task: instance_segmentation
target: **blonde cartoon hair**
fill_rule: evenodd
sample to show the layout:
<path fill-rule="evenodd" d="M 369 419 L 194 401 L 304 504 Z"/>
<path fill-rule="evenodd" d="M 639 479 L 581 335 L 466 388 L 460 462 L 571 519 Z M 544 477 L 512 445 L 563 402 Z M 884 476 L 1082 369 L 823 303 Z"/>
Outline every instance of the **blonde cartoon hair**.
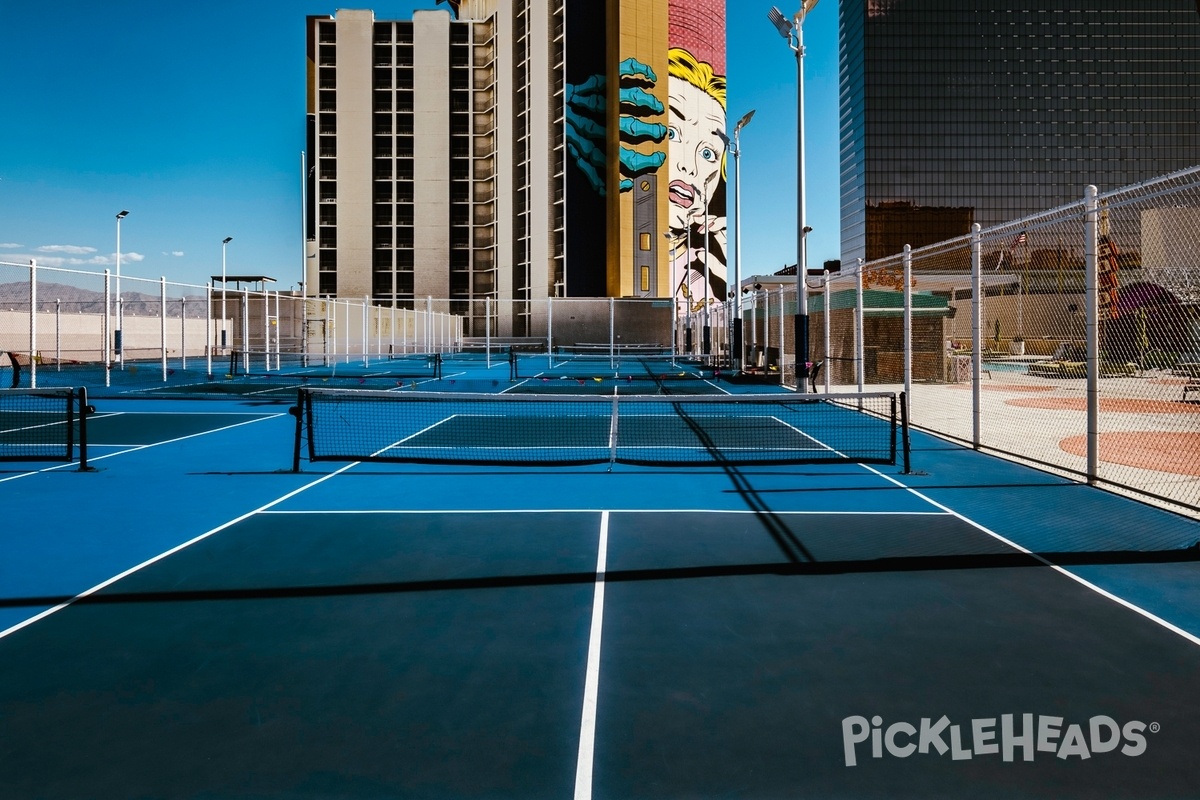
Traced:
<path fill-rule="evenodd" d="M 670 48 L 668 52 L 668 76 L 683 80 L 704 92 L 717 101 L 723 110 L 727 113 L 726 102 L 726 76 L 716 75 L 710 63 L 698 61 L 688 50 L 681 48 Z M 726 154 L 723 148 L 721 166 L 721 179 L 726 181 Z"/>

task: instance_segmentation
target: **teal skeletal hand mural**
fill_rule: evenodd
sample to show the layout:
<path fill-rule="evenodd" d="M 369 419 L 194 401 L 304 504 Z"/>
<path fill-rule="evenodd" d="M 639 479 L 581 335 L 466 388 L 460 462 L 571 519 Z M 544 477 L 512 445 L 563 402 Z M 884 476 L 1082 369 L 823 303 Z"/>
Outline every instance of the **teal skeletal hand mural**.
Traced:
<path fill-rule="evenodd" d="M 657 77 L 650 67 L 632 58 L 621 62 L 619 69 L 621 83 L 619 93 L 621 111 L 620 120 L 620 191 L 630 191 L 633 186 L 633 178 L 658 170 L 667 160 L 666 148 L 645 153 L 630 146 L 636 144 L 665 142 L 667 126 L 658 122 L 646 122 L 645 117 L 663 115 L 663 103 L 646 90 L 657 82 Z M 593 75 L 580 85 L 566 87 L 566 141 L 571 158 L 596 192 L 604 196 L 606 159 L 603 147 L 605 135 L 606 81 L 603 75 Z"/>

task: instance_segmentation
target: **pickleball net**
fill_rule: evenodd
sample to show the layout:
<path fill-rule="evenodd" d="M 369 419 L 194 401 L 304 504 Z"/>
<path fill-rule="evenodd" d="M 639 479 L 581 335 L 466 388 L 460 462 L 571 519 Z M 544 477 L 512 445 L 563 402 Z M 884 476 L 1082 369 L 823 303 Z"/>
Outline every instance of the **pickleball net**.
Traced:
<path fill-rule="evenodd" d="M 87 417 L 90 412 L 85 389 L 70 387 L 38 389 L 0 389 L 0 461 L 46 461 L 73 462 L 78 451 L 81 469 L 87 469 Z"/>
<path fill-rule="evenodd" d="M 533 353 L 514 350 L 509 353 L 511 379 L 562 378 L 589 379 L 593 378 L 662 381 L 704 381 L 719 376 L 719 370 L 708 364 L 702 359 L 649 348 L 618 348 L 603 350 L 596 348 L 577 347 L 573 348 L 557 348 L 551 353 Z"/>
<path fill-rule="evenodd" d="M 292 413 L 297 418 L 292 469 L 299 471 L 301 461 L 380 462 L 543 466 L 618 463 L 660 466 L 768 465 L 830 462 L 896 464 L 900 458 L 908 472 L 909 442 L 904 394 L 888 392 L 820 395 L 770 394 L 740 395 L 544 395 L 373 391 L 302 388 Z"/>
<path fill-rule="evenodd" d="M 342 354 L 287 353 L 259 350 L 230 350 L 227 376 L 234 378 L 252 377 L 260 379 L 269 378 L 293 380 L 345 378 L 366 379 L 388 379 L 412 377 L 438 378 L 441 371 L 441 355 L 437 353 L 391 353 L 350 356 Z"/>

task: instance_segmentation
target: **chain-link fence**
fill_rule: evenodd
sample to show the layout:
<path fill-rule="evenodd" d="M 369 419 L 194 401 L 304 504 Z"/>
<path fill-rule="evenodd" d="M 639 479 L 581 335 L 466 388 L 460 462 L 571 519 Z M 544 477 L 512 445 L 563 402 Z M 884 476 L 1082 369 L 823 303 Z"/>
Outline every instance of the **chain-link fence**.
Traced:
<path fill-rule="evenodd" d="M 240 370 L 280 370 L 282 363 L 355 361 L 406 353 L 444 352 L 457 348 L 463 337 L 463 320 L 449 311 L 449 301 L 421 300 L 406 308 L 379 307 L 364 301 L 316 299 L 271 290 L 190 285 L 143 278 L 0 262 L 0 368 L 9 367 L 3 386 L 76 386 L 129 388 L 156 384 L 178 384 L 224 378 Z"/>
<path fill-rule="evenodd" d="M 811 302 L 812 360 L 824 362 L 823 383 L 830 388 L 888 384 L 908 391 L 913 424 L 936 433 L 1190 512 L 1200 511 L 1200 249 L 1200 168 L 1112 192 L 1087 194 L 1079 202 L 953 240 L 852 267 L 822 279 Z"/>

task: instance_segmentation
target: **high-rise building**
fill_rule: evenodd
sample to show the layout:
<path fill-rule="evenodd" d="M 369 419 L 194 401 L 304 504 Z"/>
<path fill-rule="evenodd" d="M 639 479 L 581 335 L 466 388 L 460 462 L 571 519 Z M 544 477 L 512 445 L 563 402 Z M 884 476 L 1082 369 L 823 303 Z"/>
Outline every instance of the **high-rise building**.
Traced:
<path fill-rule="evenodd" d="M 896 253 L 905 243 L 917 247 L 968 233 L 973 222 L 987 227 L 1081 199 L 1088 183 L 1109 190 L 1200 164 L 1200 8 L 1195 0 L 930 0 L 840 0 L 842 259 L 872 259 Z"/>
<path fill-rule="evenodd" d="M 725 297 L 725 49 L 723 0 L 459 0 L 445 10 L 418 11 L 411 20 L 376 20 L 371 10 L 308 18 L 308 167 L 306 213 L 309 295 L 362 298 L 403 307 L 428 297 L 451 300 L 451 310 L 471 320 L 480 300 L 512 301 L 512 334 L 526 333 L 520 302 L 558 296 L 716 299 Z"/>

